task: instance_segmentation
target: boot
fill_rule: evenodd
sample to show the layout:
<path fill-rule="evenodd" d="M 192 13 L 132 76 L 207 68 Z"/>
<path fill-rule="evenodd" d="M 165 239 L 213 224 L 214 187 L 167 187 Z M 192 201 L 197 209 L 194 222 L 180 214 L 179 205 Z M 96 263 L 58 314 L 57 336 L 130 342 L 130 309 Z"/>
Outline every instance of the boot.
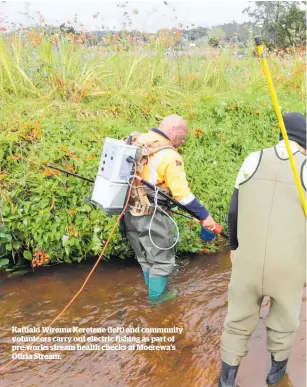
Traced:
<path fill-rule="evenodd" d="M 267 377 L 267 384 L 272 385 L 276 385 L 283 377 L 286 371 L 286 367 L 288 360 L 288 359 L 281 361 L 275 361 L 273 357 L 273 355 L 271 355 L 271 360 L 272 362 L 271 369 Z"/>
<path fill-rule="evenodd" d="M 219 379 L 218 387 L 236 387 L 235 383 L 235 379 L 238 371 L 239 366 L 231 366 L 226 363 L 222 361 L 222 373 Z"/>
<path fill-rule="evenodd" d="M 146 286 L 148 287 L 149 283 L 149 271 L 143 271 L 144 278 Z"/>
<path fill-rule="evenodd" d="M 151 304 L 155 305 L 160 304 L 166 301 L 171 300 L 177 297 L 179 293 L 177 290 L 167 291 L 169 292 L 164 293 L 168 280 L 168 276 L 160 276 L 150 277 L 149 275 L 149 299 L 151 303 Z"/>

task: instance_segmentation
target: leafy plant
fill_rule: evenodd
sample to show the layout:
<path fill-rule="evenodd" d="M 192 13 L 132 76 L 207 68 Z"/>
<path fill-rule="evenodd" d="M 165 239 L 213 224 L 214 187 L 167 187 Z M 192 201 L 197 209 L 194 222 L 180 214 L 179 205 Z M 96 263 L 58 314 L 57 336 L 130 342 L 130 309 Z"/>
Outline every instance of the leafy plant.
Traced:
<path fill-rule="evenodd" d="M 12 46 L 3 36 L 0 43 L 4 53 L 0 60 L 0 207 L 1 212 L 0 251 L 0 265 L 6 267 L 8 259 L 18 265 L 31 262 L 33 266 L 63 262 L 77 262 L 99 254 L 115 220 L 85 202 L 91 195 L 91 185 L 47 168 L 48 162 L 90 178 L 95 179 L 104 137 L 121 138 L 136 130 L 145 132 L 151 127 L 157 127 L 161 119 L 168 114 L 178 113 L 189 121 L 189 138 L 182 152 L 192 190 L 217 220 L 227 228 L 227 212 L 235 178 L 241 164 L 248 153 L 275 144 L 278 139 L 278 127 L 259 62 L 256 58 L 235 59 L 226 48 L 217 56 L 204 58 L 200 55 L 187 56 L 168 56 L 160 40 L 150 43 L 149 50 L 117 51 L 110 47 L 108 54 L 95 48 L 69 41 L 69 36 L 42 36 L 38 34 L 36 40 L 26 41 L 19 35 L 15 35 Z M 274 54 L 269 58 L 271 71 L 283 110 L 305 112 L 305 58 L 299 53 L 291 52 L 281 58 Z M 195 251 L 218 248 L 216 244 L 204 245 L 199 238 L 199 228 L 188 224 L 187 220 L 176 217 L 181 230 L 179 251 Z M 116 232 L 108 250 L 108 256 L 116 255 L 123 258 L 131 253 L 130 247 L 122 241 L 120 235 Z"/>

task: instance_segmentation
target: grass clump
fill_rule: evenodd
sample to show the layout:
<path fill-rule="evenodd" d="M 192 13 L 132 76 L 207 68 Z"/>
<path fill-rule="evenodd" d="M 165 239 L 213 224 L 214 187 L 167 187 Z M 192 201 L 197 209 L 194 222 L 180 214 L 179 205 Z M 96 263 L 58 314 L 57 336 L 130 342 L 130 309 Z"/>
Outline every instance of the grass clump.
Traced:
<path fill-rule="evenodd" d="M 17 34 L 11 42 L 1 38 L 0 77 L 0 204 L 1 211 L 0 256 L 7 262 L 7 257 L 16 262 L 32 261 L 33 257 L 44 256 L 44 262 L 79 262 L 89 256 L 99 254 L 115 220 L 83 201 L 91 196 L 91 185 L 48 169 L 45 164 L 51 163 L 90 178 L 95 178 L 104 137 L 121 138 L 135 130 L 144 131 L 157 126 L 164 116 L 177 112 L 189 121 L 189 138 L 181 152 L 185 161 L 187 173 L 193 192 L 205 204 L 216 219 L 226 226 L 228 206 L 236 175 L 243 160 L 250 152 L 273 145 L 278 139 L 278 128 L 259 60 L 253 57 L 240 60 L 233 57 L 226 51 L 217 56 L 207 57 L 200 55 L 167 55 L 157 42 L 153 50 L 144 50 L 121 52 L 106 51 L 101 47 L 87 47 L 73 44 L 62 37 L 43 36 L 34 47 Z M 305 61 L 297 54 L 282 59 L 270 57 L 269 64 L 283 111 L 299 111 L 305 114 Z M 180 251 L 197 251 L 206 248 L 199 238 L 199 226 L 177 217 L 181 230 Z M 125 257 L 130 251 L 117 232 L 113 239 L 108 254 Z"/>

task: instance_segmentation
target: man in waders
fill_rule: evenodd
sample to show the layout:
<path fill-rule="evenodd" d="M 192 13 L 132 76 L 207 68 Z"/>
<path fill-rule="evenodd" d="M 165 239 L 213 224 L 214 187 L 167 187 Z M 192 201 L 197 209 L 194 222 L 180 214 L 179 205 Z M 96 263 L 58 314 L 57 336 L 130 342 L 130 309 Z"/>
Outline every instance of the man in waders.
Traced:
<path fill-rule="evenodd" d="M 129 202 L 128 209 L 124 216 L 124 222 L 125 232 L 135 252 L 138 261 L 142 268 L 146 284 L 148 288 L 150 302 L 158 303 L 177 297 L 177 291 L 164 293 L 169 277 L 173 270 L 175 262 L 175 247 L 170 248 L 174 243 L 174 224 L 169 216 L 161 211 L 154 211 L 155 204 L 149 199 L 155 194 L 135 179 Z M 206 209 L 199 202 L 191 192 L 187 181 L 182 158 L 175 149 L 183 145 L 188 134 L 187 122 L 181 117 L 175 114 L 164 118 L 158 129 L 154 128 L 147 133 L 132 133 L 132 143 L 140 147 L 142 153 L 136 169 L 136 174 L 148 181 L 184 205 L 200 219 L 202 226 L 210 230 L 214 230 L 215 222 Z M 167 207 L 160 202 L 160 207 L 166 211 Z"/>
<path fill-rule="evenodd" d="M 228 313 L 225 320 L 221 346 L 222 374 L 219 380 L 219 387 L 235 387 L 235 380 L 241 359 L 248 353 L 248 341 L 258 324 L 261 305 L 265 295 L 270 297 L 270 309 L 266 319 L 267 337 L 267 348 L 271 355 L 271 369 L 267 377 L 267 384 L 276 385 L 285 374 L 288 359 L 295 335 L 295 331 L 299 325 L 299 319 L 305 280 L 306 238 L 306 221 L 290 164 L 284 141 L 282 140 L 275 146 L 249 155 L 244 162 L 238 175 L 229 210 L 229 228 L 231 256 L 233 266 L 228 296 Z M 283 117 L 293 155 L 303 188 L 306 192 L 307 180 L 306 153 L 306 119 L 301 113 L 287 113 Z"/>

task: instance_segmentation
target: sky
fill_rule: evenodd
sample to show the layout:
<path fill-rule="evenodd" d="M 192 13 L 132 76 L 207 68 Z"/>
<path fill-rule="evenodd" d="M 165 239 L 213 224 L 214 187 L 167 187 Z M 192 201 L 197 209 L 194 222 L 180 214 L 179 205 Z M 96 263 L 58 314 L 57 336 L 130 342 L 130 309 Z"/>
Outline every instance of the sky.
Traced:
<path fill-rule="evenodd" d="M 177 27 L 182 24 L 183 28 L 197 26 L 210 27 L 219 24 L 235 21 L 239 23 L 250 20 L 247 15 L 242 13 L 243 9 L 251 5 L 250 1 L 173 1 L 121 1 L 79 1 L 67 0 L 63 1 L 55 0 L 25 1 L 0 1 L 0 25 L 7 27 L 12 23 L 20 23 L 25 26 L 39 20 L 39 12 L 46 23 L 58 26 L 63 23 L 70 24 L 78 29 L 83 28 L 87 30 L 101 30 L 102 26 L 106 29 L 121 29 L 124 22 L 128 28 L 131 20 L 130 28 L 153 33 L 159 29 Z M 77 15 L 77 22 L 73 21 Z"/>

